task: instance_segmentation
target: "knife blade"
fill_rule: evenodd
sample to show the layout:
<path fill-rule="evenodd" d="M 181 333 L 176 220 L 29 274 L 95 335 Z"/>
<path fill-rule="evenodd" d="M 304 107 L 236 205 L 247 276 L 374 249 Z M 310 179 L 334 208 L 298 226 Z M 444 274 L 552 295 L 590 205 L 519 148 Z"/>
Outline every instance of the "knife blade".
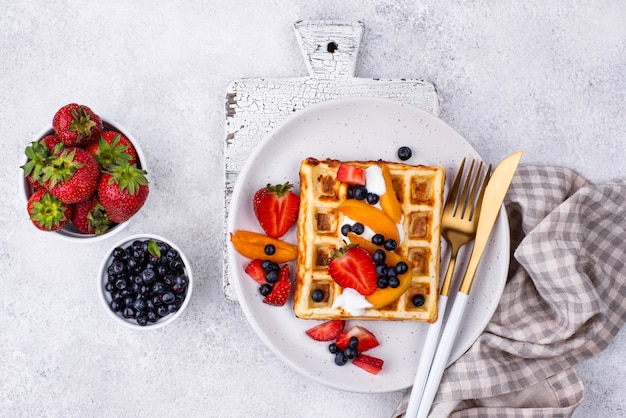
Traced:
<path fill-rule="evenodd" d="M 487 244 L 496 220 L 502 206 L 503 201 L 521 159 L 523 151 L 518 151 L 505 158 L 496 168 L 492 174 L 485 189 L 476 235 L 471 255 L 459 291 L 466 294 L 469 294 L 478 265 Z"/>

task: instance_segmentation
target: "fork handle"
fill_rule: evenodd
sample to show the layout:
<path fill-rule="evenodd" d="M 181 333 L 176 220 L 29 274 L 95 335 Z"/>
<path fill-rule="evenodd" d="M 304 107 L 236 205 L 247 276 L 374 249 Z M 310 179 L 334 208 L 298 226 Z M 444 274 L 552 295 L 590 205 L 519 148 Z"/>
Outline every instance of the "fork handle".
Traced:
<path fill-rule="evenodd" d="M 467 304 L 468 294 L 457 292 L 450 314 L 446 322 L 436 354 L 432 364 L 426 385 L 419 407 L 417 415 L 418 418 L 425 418 L 429 412 L 435 397 L 445 369 L 447 365 L 454 343 L 457 337 L 461 321 Z"/>
<path fill-rule="evenodd" d="M 405 416 L 412 418 L 416 416 L 420 402 L 422 398 L 433 360 L 439 339 L 443 322 L 443 318 L 447 305 L 448 297 L 443 295 L 439 297 L 438 308 L 438 319 L 433 323 L 429 325 L 427 334 L 418 365 L 417 371 L 413 385 Z"/>

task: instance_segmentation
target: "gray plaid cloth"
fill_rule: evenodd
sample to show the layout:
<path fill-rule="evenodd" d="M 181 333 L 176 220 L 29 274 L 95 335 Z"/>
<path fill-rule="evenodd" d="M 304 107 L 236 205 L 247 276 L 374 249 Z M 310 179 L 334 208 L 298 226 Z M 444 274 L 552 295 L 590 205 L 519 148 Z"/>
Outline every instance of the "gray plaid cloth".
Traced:
<path fill-rule="evenodd" d="M 626 319 L 626 180 L 595 186 L 570 169 L 552 167 L 522 166 L 517 171 L 505 202 L 510 222 L 512 255 L 508 281 L 496 312 L 483 333 L 467 352 L 445 371 L 430 417 L 568 417 L 583 399 L 584 385 L 572 366 L 603 350 L 619 331 Z M 401 416 L 406 409 L 407 394 L 393 416 Z"/>

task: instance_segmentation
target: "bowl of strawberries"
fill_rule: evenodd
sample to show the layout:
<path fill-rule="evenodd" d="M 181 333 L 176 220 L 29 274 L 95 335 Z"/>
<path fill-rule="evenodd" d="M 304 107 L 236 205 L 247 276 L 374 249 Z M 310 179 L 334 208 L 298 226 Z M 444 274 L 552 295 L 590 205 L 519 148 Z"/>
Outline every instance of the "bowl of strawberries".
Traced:
<path fill-rule="evenodd" d="M 125 129 L 117 123 L 102 117 L 92 111 L 88 106 L 71 103 L 59 109 L 54 115 L 52 125 L 41 130 L 25 149 L 25 157 L 21 166 L 21 179 L 28 217 L 38 230 L 50 232 L 63 239 L 96 241 L 107 238 L 123 229 L 144 204 L 149 193 L 146 160 L 135 138 Z"/>

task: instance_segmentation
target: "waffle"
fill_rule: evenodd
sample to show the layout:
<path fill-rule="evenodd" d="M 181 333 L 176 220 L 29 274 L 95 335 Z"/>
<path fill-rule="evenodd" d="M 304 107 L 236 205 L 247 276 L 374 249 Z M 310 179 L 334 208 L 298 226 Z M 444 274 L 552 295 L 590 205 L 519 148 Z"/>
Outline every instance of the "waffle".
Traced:
<path fill-rule="evenodd" d="M 395 192 L 403 212 L 401 241 L 395 251 L 407 262 L 412 273 L 410 286 L 398 299 L 384 307 L 366 309 L 362 315 L 355 316 L 341 307 L 333 307 L 336 298 L 344 289 L 334 282 L 328 273 L 327 262 L 329 255 L 337 249 L 345 246 L 346 237 L 342 236 L 340 231 L 344 215 L 336 209 L 347 197 L 347 185 L 336 180 L 336 173 L 342 161 L 308 158 L 300 164 L 300 205 L 298 219 L 297 238 L 298 252 L 294 306 L 296 316 L 305 319 L 315 319 L 410 320 L 432 322 L 436 321 L 440 262 L 441 217 L 443 208 L 443 194 L 445 179 L 445 170 L 441 167 L 414 166 L 406 164 L 377 161 L 349 161 L 344 163 L 365 168 L 374 164 L 385 164 L 389 168 Z M 316 289 L 323 290 L 324 299 L 319 302 L 312 301 L 311 292 Z M 412 304 L 412 297 L 419 294 L 425 298 L 424 303 L 419 307 Z"/>

